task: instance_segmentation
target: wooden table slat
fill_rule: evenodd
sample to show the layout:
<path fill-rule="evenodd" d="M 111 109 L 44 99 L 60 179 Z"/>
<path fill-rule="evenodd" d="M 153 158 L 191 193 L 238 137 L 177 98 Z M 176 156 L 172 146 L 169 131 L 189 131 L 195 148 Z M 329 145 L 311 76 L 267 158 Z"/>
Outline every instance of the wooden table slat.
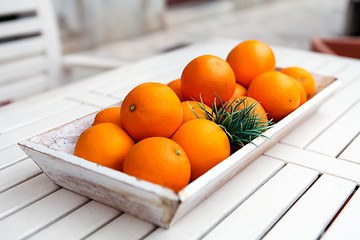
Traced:
<path fill-rule="evenodd" d="M 105 240 L 103 239 L 110 240 L 112 239 L 117 240 L 125 240 L 140 239 L 148 234 L 157 227 L 153 225 L 138 218 L 131 216 L 127 214 L 123 214 L 102 228 L 93 234 L 86 238 L 86 240 Z"/>
<path fill-rule="evenodd" d="M 70 99 L 83 103 L 99 107 L 104 108 L 117 103 L 121 100 L 120 99 L 112 97 L 106 96 L 96 93 L 92 91 L 86 91 L 70 97 Z"/>
<path fill-rule="evenodd" d="M 314 169 L 322 173 L 326 173 L 347 179 L 351 180 L 360 185 L 360 165 L 355 163 L 331 157 L 321 154 L 298 148 L 280 143 L 274 145 L 271 149 L 264 153 L 265 155 L 280 159 L 284 161 L 300 165 L 306 167 Z"/>
<path fill-rule="evenodd" d="M 260 239 L 287 210 L 307 189 L 318 177 L 318 172 L 298 166 L 292 164 L 288 164 L 240 206 L 215 227 L 204 239 Z M 266 204 L 263 203 L 266 198 Z"/>
<path fill-rule="evenodd" d="M 338 158 L 343 159 L 358 163 L 359 165 L 360 163 L 360 136 L 359 134 L 341 154 Z"/>
<path fill-rule="evenodd" d="M 271 46 L 272 49 L 274 53 L 276 61 L 276 66 L 282 68 L 288 67 L 291 66 L 295 66 L 299 64 L 300 62 L 304 62 L 309 57 L 305 54 L 303 54 L 299 55 L 295 53 L 290 49 L 278 48 L 280 47 L 275 46 Z"/>
<path fill-rule="evenodd" d="M 142 83 L 147 82 L 157 82 L 166 83 L 178 78 L 180 78 L 181 74 L 183 68 L 178 65 L 171 66 L 165 65 L 160 67 L 165 68 L 160 71 L 139 72 L 131 77 L 127 76 L 113 82 L 103 87 L 98 89 L 94 89 L 95 93 L 96 92 L 113 96 L 117 96 L 116 92 L 123 89 L 123 88 L 134 87 Z"/>
<path fill-rule="evenodd" d="M 44 174 L 41 174 L 8 190 L 0 194 L 0 219 L 2 219 L 9 215 L 30 204 L 40 199 L 54 191 L 60 188 L 56 185 Z"/>
<path fill-rule="evenodd" d="M 45 239 L 43 240 L 51 239 L 55 240 L 56 239 L 62 240 L 63 239 L 80 239 L 85 237 L 96 229 L 107 223 L 120 213 L 119 211 L 113 208 L 104 205 L 100 203 L 95 201 L 91 201 L 53 224 L 44 229 L 40 232 L 33 235 L 27 239 Z M 75 227 L 69 228 L 69 226 L 77 226 Z"/>
<path fill-rule="evenodd" d="M 17 212 L 2 220 L 0 225 L 1 237 L 3 239 L 15 239 L 28 237 L 60 218 L 75 208 L 76 208 L 85 203 L 88 199 L 79 195 L 64 189 L 60 189 L 60 190 L 40 200 Z M 71 226 L 71 228 L 76 227 L 77 226 Z"/>
<path fill-rule="evenodd" d="M 20 100 L 7 105 L 1 107 L 0 110 L 0 120 L 11 118 L 15 119 L 16 117 L 25 113 L 30 113 L 33 111 L 37 111 L 37 109 L 42 108 L 42 107 L 52 103 L 60 100 L 63 99 L 63 96 L 57 96 L 52 92 L 45 92 L 40 94 L 32 96 L 23 100 Z M 51 95 L 52 93 L 52 97 L 48 97 Z"/>
<path fill-rule="evenodd" d="M 343 71 L 337 72 L 335 76 L 343 80 L 345 84 L 346 85 L 350 84 L 359 80 L 360 78 L 360 71 L 359 62 L 357 62 L 351 59 L 342 60 L 347 64 L 346 68 L 343 69 Z"/>
<path fill-rule="evenodd" d="M 316 71 L 316 69 L 320 68 L 327 64 L 327 60 L 321 56 L 316 55 L 312 55 L 307 57 L 307 61 L 303 61 L 298 63 L 296 66 L 299 67 L 303 68 L 310 72 L 312 72 Z"/>
<path fill-rule="evenodd" d="M 322 233 L 355 188 L 355 183 L 343 179 L 328 175 L 323 175 L 299 200 L 275 226 L 267 234 L 264 239 L 317 239 Z"/>
<path fill-rule="evenodd" d="M 27 159 L 6 168 L 0 171 L 0 193 L 36 175 L 42 172 L 41 171 L 40 169 L 31 159 L 27 158 Z"/>
<path fill-rule="evenodd" d="M 62 99 L 54 102 L 51 101 L 47 104 L 42 105 L 37 108 L 32 108 L 31 110 L 23 109 L 23 111 L 13 116 L 5 118 L 0 119 L 0 133 L 3 133 L 25 125 L 42 119 L 47 117 L 67 110 L 73 108 L 77 105 L 81 105 L 75 103 L 72 101 L 66 99 Z"/>
<path fill-rule="evenodd" d="M 331 76 L 335 77 L 342 72 L 346 71 L 349 68 L 349 64 L 339 59 L 332 56 L 329 56 L 329 58 L 327 58 L 326 64 L 319 66 L 315 69 L 314 70 L 313 69 L 314 73 L 326 76 Z"/>
<path fill-rule="evenodd" d="M 121 88 L 113 88 L 109 95 L 120 99 L 124 99 L 128 92 L 130 92 L 133 88 L 142 83 L 149 82 L 157 82 L 165 84 L 167 84 L 173 80 L 180 78 L 181 74 L 181 70 L 177 68 L 178 69 L 168 69 L 168 72 L 167 72 L 163 74 L 155 74 L 157 75 L 152 74 L 144 76 L 144 78 L 140 80 L 138 78 L 136 81 L 132 82 L 126 86 L 123 85 Z"/>
<path fill-rule="evenodd" d="M 360 101 L 359 101 L 345 113 L 330 126 L 312 141 L 306 148 L 307 149 L 327 155 L 334 157 L 337 157 L 346 147 L 358 134 L 360 131 L 359 117 L 360 115 Z"/>
<path fill-rule="evenodd" d="M 336 239 L 360 239 L 360 229 L 358 224 L 360 221 L 360 191 L 357 190 L 345 207 L 329 228 L 325 233 L 321 239 L 325 240 Z"/>
<path fill-rule="evenodd" d="M 66 123 L 80 117 L 98 110 L 96 107 L 87 105 L 81 105 L 83 104 L 77 105 L 77 103 L 74 107 L 63 112 L 58 113 L 29 124 L 19 127 L 10 132 L 6 132 L 0 136 L 0 149 L 4 148 L 13 144 L 17 143 L 21 140 L 28 138 L 46 131 Z"/>
<path fill-rule="evenodd" d="M 13 144 L 8 147 L 4 148 L 5 149 L 0 150 L 0 171 L 4 168 L 8 167 L 9 166 L 26 158 L 27 156 L 21 149 L 17 144 Z"/>

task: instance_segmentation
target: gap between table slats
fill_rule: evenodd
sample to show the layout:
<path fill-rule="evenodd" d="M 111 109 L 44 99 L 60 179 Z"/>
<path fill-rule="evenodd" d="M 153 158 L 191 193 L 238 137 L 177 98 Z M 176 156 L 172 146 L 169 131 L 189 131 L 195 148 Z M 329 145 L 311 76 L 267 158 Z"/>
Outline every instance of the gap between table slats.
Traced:
<path fill-rule="evenodd" d="M 307 145 L 305 149 L 311 150 L 320 153 L 334 157 L 337 157 L 347 146 L 360 132 L 360 126 L 358 117 L 360 116 L 360 102 L 359 100 L 354 104 L 334 122 L 329 126 L 319 135 Z"/>
<path fill-rule="evenodd" d="M 37 201 L 4 219 L 1 221 L 0 228 L 3 238 L 6 239 L 25 238 L 35 233 L 57 221 L 89 202 L 90 200 L 82 196 L 62 188 L 59 190 Z"/>
<path fill-rule="evenodd" d="M 28 239 L 54 239 L 81 239 L 85 237 L 91 233 L 95 229 L 99 228 L 108 222 L 112 219 L 120 214 L 119 210 L 112 208 L 98 202 L 92 200 L 88 202 L 55 222 L 47 226 L 40 231 L 33 234 Z M 69 226 L 77 226 L 73 227 L 69 228 Z"/>
<path fill-rule="evenodd" d="M 44 174 L 39 174 L 15 186 L 8 190 L 1 193 L 0 196 L 0 221 L 5 218 L 12 214 L 45 197 L 58 190 L 60 187 L 56 185 Z"/>
<path fill-rule="evenodd" d="M 344 179 L 324 174 L 299 200 L 266 235 L 264 239 L 318 239 L 326 227 L 341 208 L 353 191 L 355 187 L 355 183 Z"/>
<path fill-rule="evenodd" d="M 350 143 L 338 157 L 340 159 L 351 161 L 356 163 L 360 164 L 360 133 L 358 133 L 358 134 Z"/>
<path fill-rule="evenodd" d="M 207 234 L 203 239 L 258 239 L 262 237 L 277 221 L 309 187 L 318 177 L 318 172 L 313 170 L 291 164 L 288 164 L 275 175 L 257 191 Z M 266 204 L 262 204 L 266 198 Z"/>
<path fill-rule="evenodd" d="M 322 236 L 321 239 L 327 240 L 336 239 L 360 239 L 360 229 L 358 226 L 360 219 L 360 192 L 358 188 L 357 188 L 353 195 L 334 221 L 332 223 L 327 230 Z"/>

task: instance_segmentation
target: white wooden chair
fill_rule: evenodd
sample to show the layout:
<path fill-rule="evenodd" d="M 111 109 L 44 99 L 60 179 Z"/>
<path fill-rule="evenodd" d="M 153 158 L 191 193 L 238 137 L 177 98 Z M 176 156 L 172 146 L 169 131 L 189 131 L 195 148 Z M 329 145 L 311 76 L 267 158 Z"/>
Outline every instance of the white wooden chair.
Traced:
<path fill-rule="evenodd" d="M 0 40 L 0 105 L 5 103 L 14 101 L 58 86 L 66 83 L 63 77 L 63 72 L 68 66 L 96 68 L 101 69 L 109 69 L 120 66 L 124 63 L 114 60 L 94 58 L 89 56 L 72 54 L 67 56 L 62 55 L 61 43 L 56 18 L 51 0 L 0 0 L 0 20 Z"/>

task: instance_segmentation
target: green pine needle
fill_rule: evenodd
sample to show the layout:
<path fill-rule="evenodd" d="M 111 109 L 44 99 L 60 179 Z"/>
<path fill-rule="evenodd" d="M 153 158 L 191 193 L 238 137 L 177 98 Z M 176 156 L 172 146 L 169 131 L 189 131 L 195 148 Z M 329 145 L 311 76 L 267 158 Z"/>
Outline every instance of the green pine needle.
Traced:
<path fill-rule="evenodd" d="M 268 138 L 261 133 L 273 126 L 273 122 L 262 119 L 259 114 L 255 114 L 255 109 L 258 103 L 253 103 L 248 106 L 247 102 L 245 102 L 244 107 L 240 110 L 240 105 L 244 102 L 246 98 L 240 99 L 230 100 L 222 102 L 218 95 L 214 100 L 211 112 L 207 111 L 203 102 L 200 95 L 201 103 L 194 100 L 198 105 L 205 113 L 207 119 L 212 121 L 222 128 L 227 135 L 230 143 L 233 146 L 243 146 L 248 143 L 255 144 L 251 141 L 258 137 Z M 216 105 L 217 99 L 219 103 L 217 108 Z M 194 112 L 197 117 L 198 117 L 195 112 Z"/>

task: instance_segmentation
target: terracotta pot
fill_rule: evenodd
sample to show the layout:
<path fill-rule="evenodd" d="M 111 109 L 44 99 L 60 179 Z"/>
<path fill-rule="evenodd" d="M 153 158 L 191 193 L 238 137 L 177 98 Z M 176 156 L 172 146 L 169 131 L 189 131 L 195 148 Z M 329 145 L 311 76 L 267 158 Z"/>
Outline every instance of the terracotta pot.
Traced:
<path fill-rule="evenodd" d="M 311 50 L 317 52 L 348 57 L 360 59 L 360 37 L 340 37 L 336 38 L 313 38 L 311 41 Z"/>

